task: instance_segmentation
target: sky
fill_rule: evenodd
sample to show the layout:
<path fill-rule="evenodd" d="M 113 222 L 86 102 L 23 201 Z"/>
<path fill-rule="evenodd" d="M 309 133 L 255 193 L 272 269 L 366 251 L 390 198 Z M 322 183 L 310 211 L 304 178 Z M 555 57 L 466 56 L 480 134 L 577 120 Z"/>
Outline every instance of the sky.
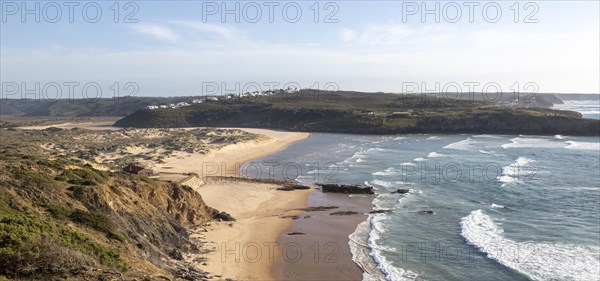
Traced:
<path fill-rule="evenodd" d="M 418 1 L 102 1 L 89 2 L 7 1 L 1 0 L 0 76 L 3 97 L 17 98 L 24 93 L 59 96 L 55 86 L 59 84 L 62 97 L 68 96 L 66 84 L 77 84 L 71 94 L 75 97 L 89 95 L 89 83 L 100 89 L 96 96 L 107 97 L 129 94 L 141 96 L 180 96 L 235 93 L 247 90 L 293 87 L 383 92 L 470 91 L 600 93 L 600 1 L 488 1 L 478 2 Z"/>

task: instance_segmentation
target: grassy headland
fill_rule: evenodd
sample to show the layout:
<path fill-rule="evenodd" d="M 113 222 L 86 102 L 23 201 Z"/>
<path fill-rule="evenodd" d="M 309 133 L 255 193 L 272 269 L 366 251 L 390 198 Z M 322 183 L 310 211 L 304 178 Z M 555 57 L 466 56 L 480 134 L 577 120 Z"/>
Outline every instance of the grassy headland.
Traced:
<path fill-rule="evenodd" d="M 582 119 L 580 113 L 540 108 L 513 108 L 480 101 L 459 100 L 453 99 L 378 93 L 344 92 L 328 92 L 312 90 L 303 90 L 293 94 L 225 99 L 172 109 L 139 110 L 117 121 L 114 125 L 122 127 L 156 128 L 173 127 L 249 127 L 283 129 L 297 131 L 328 132 L 371 134 L 432 133 L 485 133 L 489 134 L 578 135 L 600 135 L 600 120 Z"/>

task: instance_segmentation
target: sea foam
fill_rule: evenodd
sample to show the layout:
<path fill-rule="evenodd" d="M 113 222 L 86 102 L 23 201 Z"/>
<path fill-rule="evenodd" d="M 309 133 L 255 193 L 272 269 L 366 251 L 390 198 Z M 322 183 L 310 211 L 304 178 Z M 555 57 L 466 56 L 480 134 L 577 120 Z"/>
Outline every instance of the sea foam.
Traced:
<path fill-rule="evenodd" d="M 600 143 L 598 142 L 584 142 L 570 141 L 566 141 L 567 146 L 565 148 L 569 149 L 584 150 L 600 150 Z"/>
<path fill-rule="evenodd" d="M 516 270 L 536 280 L 597 280 L 600 275 L 600 257 L 599 253 L 600 247 L 559 243 L 537 242 L 530 241 L 516 242 L 504 237 L 502 228 L 498 227 L 491 218 L 480 210 L 475 210 L 461 220 L 461 235 L 471 244 L 475 246 L 489 258 L 495 260 L 501 264 Z"/>
<path fill-rule="evenodd" d="M 531 168 L 535 168 L 535 165 L 528 165 L 535 162 L 529 158 L 523 157 L 518 157 L 514 163 L 509 165 L 502 168 L 502 174 L 496 178 L 499 182 L 508 183 L 516 183 L 522 181 L 524 178 L 534 176 L 535 170 L 532 171 Z"/>

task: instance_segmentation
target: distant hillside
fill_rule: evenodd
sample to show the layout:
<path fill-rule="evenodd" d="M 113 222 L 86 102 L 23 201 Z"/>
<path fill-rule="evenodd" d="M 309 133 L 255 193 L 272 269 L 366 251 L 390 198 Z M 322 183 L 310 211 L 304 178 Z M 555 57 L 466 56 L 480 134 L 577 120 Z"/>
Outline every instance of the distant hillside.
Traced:
<path fill-rule="evenodd" d="M 160 127 L 221 126 L 273 128 L 300 131 L 382 134 L 415 133 L 466 133 L 563 135 L 600 135 L 600 121 L 583 119 L 580 113 L 538 108 L 510 108 L 480 101 L 445 99 L 378 93 L 340 92 L 329 92 L 304 90 L 294 94 L 242 98 L 203 103 L 177 109 L 140 110 L 117 121 L 114 125 L 125 127 Z"/>
<path fill-rule="evenodd" d="M 188 97 L 131 97 L 119 100 L 109 99 L 81 99 L 52 101 L 48 100 L 34 100 L 4 99 L 0 100 L 0 116 L 60 117 L 87 117 L 110 116 L 125 116 L 151 105 L 166 105 L 192 101 L 202 97 L 194 96 Z M 434 100 L 436 96 L 459 100 L 489 102 L 502 106 L 527 108 L 534 107 L 550 108 L 555 104 L 561 104 L 563 100 L 600 99 L 600 95 L 582 94 L 536 94 L 530 97 L 526 94 L 502 93 L 497 96 L 492 94 L 485 95 L 481 93 L 464 93 L 460 95 L 452 93 L 445 94 L 435 93 L 430 93 L 425 95 Z M 318 92 L 321 97 L 326 99 L 327 92 Z M 386 94 L 396 98 L 399 94 Z M 515 98 L 520 98 L 516 103 Z"/>
<path fill-rule="evenodd" d="M 557 97 L 564 101 L 571 100 L 600 100 L 600 94 L 555 94 Z"/>
<path fill-rule="evenodd" d="M 62 100 L 53 101 L 51 100 L 26 100 L 10 99 L 0 100 L 0 115 L 4 116 L 21 115 L 25 116 L 54 117 L 82 117 L 105 116 L 124 116 L 132 113 L 149 105 L 176 103 L 182 101 L 189 101 L 194 98 L 188 97 L 172 97 L 168 98 L 158 97 L 132 97 L 120 100 L 106 99 L 84 99 Z"/>

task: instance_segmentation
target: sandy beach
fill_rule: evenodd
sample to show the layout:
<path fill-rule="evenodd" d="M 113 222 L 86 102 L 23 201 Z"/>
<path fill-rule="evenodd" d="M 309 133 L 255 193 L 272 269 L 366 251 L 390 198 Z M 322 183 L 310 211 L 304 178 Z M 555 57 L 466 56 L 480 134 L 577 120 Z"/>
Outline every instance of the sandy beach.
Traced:
<path fill-rule="evenodd" d="M 202 178 L 210 176 L 237 176 L 239 167 L 245 162 L 262 157 L 280 150 L 297 141 L 307 138 L 310 133 L 278 131 L 263 129 L 233 128 L 227 129 L 239 129 L 252 133 L 262 135 L 266 137 L 256 141 L 237 143 L 239 144 L 231 144 L 210 153 L 206 154 L 178 152 L 174 155 L 164 159 L 164 164 L 156 165 L 154 169 L 164 175 L 176 173 L 178 174 L 194 172 Z"/>
<path fill-rule="evenodd" d="M 249 132 L 267 136 L 269 139 L 255 143 L 246 143 L 230 145 L 208 155 L 190 155 L 186 157 L 172 157 L 166 160 L 165 166 L 173 167 L 169 172 L 196 172 L 206 181 L 204 185 L 195 187 L 209 206 L 228 213 L 236 218 L 236 222 L 214 222 L 206 227 L 207 232 L 196 231 L 192 236 L 203 241 L 203 249 L 212 251 L 211 253 L 189 257 L 195 265 L 215 275 L 236 280 L 274 280 L 271 271 L 273 263 L 280 258 L 281 248 L 278 242 L 279 235 L 293 223 L 292 216 L 302 213 L 298 209 L 306 207 L 307 197 L 313 190 L 281 191 L 276 190 L 279 185 L 230 180 L 210 180 L 210 176 L 236 176 L 238 167 L 247 161 L 268 155 L 284 148 L 293 142 L 307 138 L 310 134 L 258 129 L 242 129 Z M 206 168 L 218 164 L 219 172 Z"/>

